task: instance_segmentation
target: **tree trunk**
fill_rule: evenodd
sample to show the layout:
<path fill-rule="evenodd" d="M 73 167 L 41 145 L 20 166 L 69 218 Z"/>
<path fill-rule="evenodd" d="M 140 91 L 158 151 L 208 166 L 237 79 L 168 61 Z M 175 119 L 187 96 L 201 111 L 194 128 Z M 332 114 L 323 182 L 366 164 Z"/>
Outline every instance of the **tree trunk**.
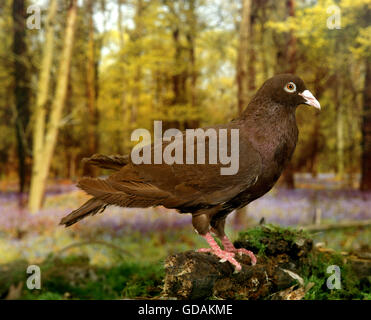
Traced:
<path fill-rule="evenodd" d="M 126 99 L 126 93 L 125 72 L 126 74 L 125 65 L 125 61 L 124 48 L 125 40 L 124 36 L 125 30 L 123 26 L 123 22 L 122 7 L 124 0 L 118 0 L 118 27 L 119 33 L 120 59 L 119 64 L 121 80 L 121 84 L 120 105 L 118 111 L 119 118 L 121 119 L 124 127 L 122 130 L 118 130 L 116 134 L 117 135 L 117 139 L 120 143 L 117 144 L 117 153 L 121 154 L 127 152 L 129 148 L 129 143 L 128 138 L 130 134 L 130 125 L 129 127 L 130 120 L 129 112 L 127 106 Z"/>
<path fill-rule="evenodd" d="M 279 72 L 291 73 L 295 74 L 296 70 L 296 38 L 294 35 L 292 30 L 290 30 L 286 44 L 283 48 L 284 53 L 280 48 L 276 64 L 282 68 Z M 291 161 L 283 173 L 283 182 L 285 186 L 289 189 L 295 189 L 295 180 L 294 176 L 295 170 L 294 166 Z M 286 0 L 286 15 L 289 17 L 295 17 L 295 0 Z"/>
<path fill-rule="evenodd" d="M 239 48 L 238 50 L 236 79 L 238 88 L 238 111 L 240 115 L 246 107 L 248 102 L 249 84 L 248 67 L 249 47 L 251 32 L 251 0 L 242 0 L 242 18 L 240 26 L 239 35 Z"/>
<path fill-rule="evenodd" d="M 239 114 L 241 114 L 248 104 L 249 94 L 249 90 L 254 84 L 253 74 L 247 74 L 251 70 L 253 59 L 251 55 L 253 52 L 251 37 L 252 32 L 251 27 L 251 7 L 252 3 L 251 0 L 242 0 L 242 18 L 239 33 L 239 44 L 237 61 L 236 72 L 236 78 L 238 93 L 237 92 L 238 110 Z M 245 224 L 247 207 L 237 209 L 233 224 L 236 229 L 243 228 Z"/>
<path fill-rule="evenodd" d="M 311 137 L 312 152 L 309 161 L 309 172 L 311 172 L 312 177 L 317 177 L 317 162 L 318 156 L 320 152 L 321 144 L 320 138 L 321 134 L 320 130 L 321 128 L 321 118 L 316 111 L 314 118 L 314 123 L 312 132 Z M 327 71 L 318 70 L 316 74 L 314 88 L 314 94 L 320 102 L 321 98 L 327 85 L 327 83 L 324 85 L 321 84 L 321 80 L 327 72 Z"/>
<path fill-rule="evenodd" d="M 65 33 L 64 44 L 60 59 L 60 63 L 56 86 L 56 93 L 51 108 L 51 112 L 48 125 L 41 156 L 42 163 L 33 164 L 39 168 L 38 174 L 32 178 L 35 186 L 30 194 L 30 199 L 29 206 L 31 212 L 35 212 L 40 209 L 46 186 L 46 181 L 49 173 L 51 162 L 57 139 L 60 122 L 64 105 L 66 95 L 72 50 L 74 39 L 74 35 L 77 12 L 77 0 L 72 0 L 68 11 L 66 31 Z"/>
<path fill-rule="evenodd" d="M 30 116 L 29 102 L 30 100 L 30 87 L 29 72 L 27 64 L 26 27 L 26 13 L 25 0 L 13 0 L 12 12 L 14 27 L 13 43 L 14 65 L 14 94 L 16 114 L 15 119 L 15 125 L 19 166 L 18 177 L 19 175 L 19 191 L 21 196 L 24 191 L 26 183 L 26 178 L 29 172 L 29 167 L 26 162 L 28 144 L 25 132 L 29 122 Z"/>
<path fill-rule="evenodd" d="M 340 75 L 337 75 L 336 78 L 334 90 L 334 96 L 335 94 L 334 100 L 336 108 L 336 132 L 337 140 L 336 138 L 337 158 L 337 172 L 338 178 L 341 182 L 344 178 L 344 167 L 345 169 L 344 160 L 344 112 L 345 112 L 343 104 L 341 97 L 342 97 L 342 84 L 340 80 Z"/>
<path fill-rule="evenodd" d="M 96 105 L 96 79 L 97 69 L 95 61 L 95 44 L 94 37 L 93 4 L 93 0 L 89 0 L 87 3 L 88 18 L 89 20 L 88 24 L 89 32 L 87 59 L 86 89 L 88 112 L 88 146 L 87 150 L 88 156 L 90 156 L 97 153 L 98 147 L 97 126 L 98 124 L 98 117 Z M 88 165 L 84 166 L 83 175 L 94 176 L 96 171 L 95 167 Z"/>
<path fill-rule="evenodd" d="M 296 60 L 297 62 L 296 55 L 296 50 L 297 52 L 296 43 L 296 38 L 291 29 L 290 31 L 289 38 L 287 46 L 287 51 L 286 55 L 288 63 L 287 73 L 295 73 L 296 71 Z M 289 17 L 294 17 L 295 15 L 295 0 L 287 0 L 286 4 L 287 12 Z"/>
<path fill-rule="evenodd" d="M 42 156 L 44 144 L 45 118 L 46 116 L 46 105 L 48 97 L 50 78 L 50 73 L 52 64 L 54 47 L 53 43 L 54 33 L 54 20 L 57 9 L 57 0 L 51 0 L 50 4 L 45 28 L 46 30 L 45 41 L 43 51 L 39 81 L 34 114 L 35 119 L 35 123 L 33 131 L 33 161 L 31 183 L 30 189 L 29 206 L 30 211 L 34 212 L 38 210 L 37 197 L 35 196 L 38 192 L 41 175 L 43 164 Z"/>
<path fill-rule="evenodd" d="M 136 11 L 134 19 L 135 24 L 134 37 L 134 41 L 136 49 L 138 61 L 143 52 L 142 53 L 143 47 L 142 41 L 144 30 L 144 25 L 143 16 L 145 8 L 144 0 L 137 0 Z M 138 111 L 140 104 L 140 97 L 142 89 L 142 69 L 141 62 L 137 63 L 135 70 L 134 79 L 134 83 L 132 104 L 130 112 L 130 121 L 131 127 L 137 120 Z"/>
<path fill-rule="evenodd" d="M 189 31 L 187 34 L 187 38 L 189 47 L 190 71 L 191 76 L 190 89 L 190 102 L 193 107 L 196 106 L 196 89 L 197 75 L 196 64 L 195 49 L 196 27 L 195 4 L 195 0 L 189 0 L 189 8 L 187 12 L 187 22 Z"/>
<path fill-rule="evenodd" d="M 362 165 L 360 189 L 363 191 L 371 191 L 371 57 L 366 58 L 366 71 L 364 88 L 363 95 L 363 108 L 362 131 Z"/>
<path fill-rule="evenodd" d="M 291 161 L 287 166 L 283 173 L 283 183 L 286 188 L 291 190 L 294 189 L 295 189 L 295 184 L 294 171 L 294 167 Z"/>
<path fill-rule="evenodd" d="M 174 66 L 175 72 L 172 77 L 173 93 L 172 105 L 182 104 L 186 102 L 185 93 L 182 89 L 182 78 L 184 78 L 184 70 L 181 70 L 180 66 L 183 66 L 182 60 L 182 49 L 180 41 L 180 30 L 177 25 L 172 32 L 173 43 L 175 47 L 174 62 Z"/>

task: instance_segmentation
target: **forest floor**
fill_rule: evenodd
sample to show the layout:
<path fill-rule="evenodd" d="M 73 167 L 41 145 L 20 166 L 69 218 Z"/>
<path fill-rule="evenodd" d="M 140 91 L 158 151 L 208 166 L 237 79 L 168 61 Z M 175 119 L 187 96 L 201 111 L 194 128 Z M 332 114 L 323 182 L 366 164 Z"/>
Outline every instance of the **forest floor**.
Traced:
<path fill-rule="evenodd" d="M 190 215 L 180 215 L 173 211 L 161 207 L 153 209 L 125 209 L 112 207 L 107 209 L 104 214 L 88 218 L 67 229 L 58 225 L 61 218 L 83 203 L 88 197 L 69 183 L 59 181 L 50 185 L 45 200 L 44 208 L 35 214 L 31 214 L 25 209 L 20 209 L 17 194 L 8 189 L 0 194 L 0 270 L 0 274 L 7 274 L 6 279 L 0 275 L 0 298 L 43 299 L 109 299 L 132 298 L 154 298 L 160 296 L 164 275 L 164 261 L 169 255 L 199 248 L 205 246 L 203 239 L 195 234 L 192 228 Z M 250 225 L 256 225 L 263 217 L 266 223 L 289 227 L 312 225 L 320 212 L 321 223 L 325 224 L 343 221 L 371 219 L 371 197 L 351 189 L 339 189 L 334 180 L 327 175 L 315 180 L 304 176 L 299 180 L 297 189 L 291 190 L 275 188 L 267 195 L 249 205 L 246 222 L 236 230 L 233 226 L 234 213 L 230 215 L 227 222 L 227 232 L 232 240 L 237 238 L 240 231 L 245 229 Z M 371 240 L 371 227 L 356 228 L 312 233 L 313 242 L 338 251 L 370 250 Z M 25 271 L 29 265 L 39 265 L 42 273 L 42 284 L 40 290 L 28 290 L 26 284 L 27 275 Z M 327 295 L 319 291 L 305 294 L 306 299 L 346 298 L 371 299 L 371 292 L 359 292 L 353 295 Z"/>

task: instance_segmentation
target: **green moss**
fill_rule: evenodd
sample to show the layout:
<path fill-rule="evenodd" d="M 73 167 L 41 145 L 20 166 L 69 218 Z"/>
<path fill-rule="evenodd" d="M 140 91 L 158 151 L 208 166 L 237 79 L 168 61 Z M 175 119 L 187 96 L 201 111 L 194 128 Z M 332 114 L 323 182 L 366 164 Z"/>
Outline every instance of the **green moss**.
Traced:
<path fill-rule="evenodd" d="M 270 242 L 277 242 L 281 240 L 290 243 L 294 243 L 300 239 L 309 239 L 309 234 L 301 230 L 299 231 L 289 227 L 285 228 L 269 224 L 265 224 L 267 225 L 258 226 L 243 232 L 240 232 L 236 243 L 242 244 L 260 255 L 267 255 L 267 247 Z"/>
<path fill-rule="evenodd" d="M 312 250 L 310 246 L 307 247 L 306 256 L 300 256 L 301 261 L 298 261 L 298 256 L 295 256 L 295 244 L 304 241 L 310 242 L 310 234 L 303 231 L 298 231 L 292 228 L 284 228 L 272 225 L 265 225 L 256 227 L 241 233 L 235 243 L 255 251 L 260 255 L 271 257 L 278 253 L 284 253 L 289 255 L 298 266 L 298 273 L 304 280 L 306 285 L 313 283 L 312 287 L 306 294 L 304 299 L 315 300 L 346 299 L 371 299 L 371 279 L 359 279 L 351 268 L 350 264 L 346 264 L 343 256 L 335 252 L 330 254 Z M 333 273 L 327 273 L 328 267 L 333 265 L 338 266 L 341 272 L 341 289 L 329 289 L 326 284 L 327 280 Z M 281 240 L 283 245 L 278 244 Z"/>

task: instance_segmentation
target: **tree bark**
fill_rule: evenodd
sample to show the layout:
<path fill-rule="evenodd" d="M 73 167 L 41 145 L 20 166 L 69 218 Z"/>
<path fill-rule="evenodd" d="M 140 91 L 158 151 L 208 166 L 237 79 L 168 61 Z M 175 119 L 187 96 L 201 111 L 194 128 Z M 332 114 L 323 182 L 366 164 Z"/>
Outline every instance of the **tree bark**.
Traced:
<path fill-rule="evenodd" d="M 251 26 L 251 8 L 252 4 L 251 0 L 242 0 L 242 17 L 239 29 L 239 44 L 237 62 L 236 70 L 237 94 L 238 111 L 240 115 L 248 104 L 249 95 L 249 91 L 254 85 L 254 74 L 248 74 L 248 71 L 252 72 L 253 55 L 253 50 L 251 38 L 252 33 Z M 247 206 L 243 208 L 238 209 L 235 214 L 235 218 L 233 224 L 236 229 L 243 228 L 245 224 L 245 219 L 247 210 Z"/>
<path fill-rule="evenodd" d="M 61 54 L 59 70 L 57 79 L 55 96 L 51 106 L 51 111 L 43 147 L 41 154 L 42 163 L 34 163 L 39 168 L 39 172 L 37 176 L 33 177 L 35 186 L 33 189 L 33 193 L 30 194 L 30 201 L 29 205 L 31 213 L 39 210 L 41 206 L 43 196 L 45 191 L 47 178 L 49 173 L 52 158 L 57 140 L 58 132 L 66 95 L 72 50 L 74 39 L 74 35 L 77 12 L 77 0 L 72 0 L 68 11 L 66 31 L 65 34 L 63 50 Z"/>
<path fill-rule="evenodd" d="M 87 152 L 89 156 L 97 153 L 98 147 L 97 127 L 98 123 L 98 115 L 96 105 L 96 80 L 97 68 L 95 60 L 95 44 L 94 37 L 93 4 L 93 0 L 88 0 L 87 4 L 88 20 L 89 35 L 87 53 L 87 65 L 86 84 L 86 88 L 88 116 L 88 145 Z M 95 167 L 87 165 L 84 166 L 83 175 L 94 176 L 96 171 Z"/>
<path fill-rule="evenodd" d="M 345 112 L 342 100 L 342 84 L 340 79 L 340 75 L 338 74 L 334 83 L 334 100 L 336 108 L 336 134 L 337 140 L 336 138 L 337 160 L 337 173 L 339 181 L 343 181 L 344 177 L 344 170 L 345 166 L 344 161 L 344 116 L 345 118 L 344 112 Z"/>
<path fill-rule="evenodd" d="M 196 106 L 196 89 L 197 75 L 196 64 L 195 49 L 196 27 L 196 19 L 195 9 L 196 11 L 195 4 L 195 0 L 189 0 L 189 8 L 187 12 L 187 19 L 188 29 L 187 38 L 189 47 L 190 71 L 191 78 L 190 93 L 190 102 L 193 107 Z"/>
<path fill-rule="evenodd" d="M 238 111 L 240 115 L 245 108 L 246 108 L 248 101 L 249 86 L 248 63 L 249 51 L 249 47 L 251 32 L 251 26 L 250 22 L 251 18 L 251 0 L 242 0 L 242 18 L 240 26 L 239 35 L 239 45 L 237 61 L 237 67 L 236 78 L 238 90 Z"/>
<path fill-rule="evenodd" d="M 17 147 L 19 166 L 18 170 L 19 182 L 19 193 L 23 195 L 26 183 L 26 178 L 29 172 L 29 167 L 26 162 L 28 144 L 25 132 L 30 119 L 30 110 L 29 106 L 30 96 L 30 87 L 29 72 L 27 64 L 26 25 L 26 0 L 13 0 L 12 12 L 14 28 L 13 43 L 14 65 L 14 94 L 16 115 L 15 118 L 15 126 L 17 143 Z"/>
<path fill-rule="evenodd" d="M 366 71 L 364 88 L 363 95 L 363 106 L 362 129 L 362 159 L 361 178 L 360 189 L 363 191 L 371 191 L 371 57 L 366 58 Z"/>
<path fill-rule="evenodd" d="M 133 35 L 133 40 L 135 44 L 136 50 L 135 48 L 138 61 L 135 68 L 134 77 L 133 97 L 132 102 L 130 113 L 130 127 L 137 121 L 138 110 L 140 105 L 140 96 L 142 89 L 142 68 L 141 63 L 139 58 L 142 54 L 143 47 L 142 43 L 142 39 L 144 34 L 144 25 L 143 16 L 145 8 L 145 4 L 143 0 L 137 0 L 136 6 L 136 10 L 134 19 L 135 25 L 135 29 Z"/>
<path fill-rule="evenodd" d="M 124 39 L 125 30 L 123 26 L 123 21 L 122 6 L 125 0 L 118 0 L 117 4 L 118 6 L 118 27 L 119 33 L 120 59 L 119 64 L 121 80 L 120 107 L 119 105 L 118 113 L 124 125 L 124 129 L 116 131 L 117 141 L 121 141 L 117 145 L 117 153 L 122 154 L 128 152 L 129 147 L 129 143 L 128 138 L 130 134 L 130 125 L 129 127 L 130 119 L 130 113 L 127 107 L 127 102 L 126 91 L 127 89 L 125 79 L 126 68 L 125 67 L 125 56 L 124 52 L 125 38 Z"/>
<path fill-rule="evenodd" d="M 284 52 L 279 48 L 277 59 L 277 65 L 284 69 L 279 70 L 279 72 L 282 72 L 295 74 L 296 70 L 296 38 L 292 30 L 290 30 L 286 44 L 283 48 Z M 289 189 L 295 189 L 295 179 L 294 175 L 295 171 L 294 165 L 291 161 L 283 173 L 283 182 L 285 186 Z M 286 0 L 286 15 L 289 17 L 295 17 L 295 0 Z"/>
<path fill-rule="evenodd" d="M 234 270 L 231 264 L 227 263 L 221 263 L 217 257 L 211 254 L 188 251 L 173 256 L 169 256 L 165 262 L 165 270 L 166 274 L 164 282 L 164 295 L 167 297 L 174 297 L 178 299 L 205 299 L 214 296 L 225 299 L 231 299 L 241 297 L 252 299 L 257 299 L 262 298 L 268 295 L 274 287 L 278 290 L 287 288 L 294 282 L 292 278 L 281 269 L 277 267 L 264 263 L 253 266 L 246 260 L 236 257 L 240 263 L 245 263 L 240 273 L 234 274 Z"/>

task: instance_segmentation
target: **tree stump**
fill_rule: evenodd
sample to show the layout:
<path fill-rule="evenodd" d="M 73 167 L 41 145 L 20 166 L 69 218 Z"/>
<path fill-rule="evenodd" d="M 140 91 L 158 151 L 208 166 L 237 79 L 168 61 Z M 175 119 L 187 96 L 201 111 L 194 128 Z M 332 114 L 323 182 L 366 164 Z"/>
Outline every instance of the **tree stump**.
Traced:
<path fill-rule="evenodd" d="M 302 281 L 301 277 L 295 273 L 299 265 L 303 263 L 312 248 L 312 240 L 298 237 L 287 240 L 280 234 L 271 233 L 269 238 L 259 240 L 265 245 L 265 254 L 258 256 L 258 263 L 253 267 L 248 256 L 235 255 L 236 260 L 241 263 L 242 269 L 239 273 L 235 273 L 232 265 L 227 262 L 221 263 L 219 258 L 209 253 L 202 253 L 190 251 L 169 256 L 165 262 L 165 275 L 163 292 L 165 296 L 180 299 L 204 299 L 208 298 L 237 299 L 261 299 L 292 286 L 298 281 Z M 249 241 L 236 241 L 235 246 L 244 248 L 256 252 Z"/>
<path fill-rule="evenodd" d="M 168 257 L 165 263 L 165 277 L 164 292 L 166 296 L 181 299 L 203 299 L 211 297 L 216 297 L 227 299 L 243 297 L 247 298 L 256 299 L 266 296 L 273 291 L 278 291 L 289 287 L 296 281 L 292 277 L 281 268 L 270 260 L 260 261 L 254 266 L 249 265 L 251 260 L 246 257 L 235 257 L 242 264 L 242 270 L 238 273 L 234 273 L 234 269 L 232 265 L 227 262 L 221 263 L 217 257 L 208 253 L 200 253 L 192 251 L 181 253 Z"/>

